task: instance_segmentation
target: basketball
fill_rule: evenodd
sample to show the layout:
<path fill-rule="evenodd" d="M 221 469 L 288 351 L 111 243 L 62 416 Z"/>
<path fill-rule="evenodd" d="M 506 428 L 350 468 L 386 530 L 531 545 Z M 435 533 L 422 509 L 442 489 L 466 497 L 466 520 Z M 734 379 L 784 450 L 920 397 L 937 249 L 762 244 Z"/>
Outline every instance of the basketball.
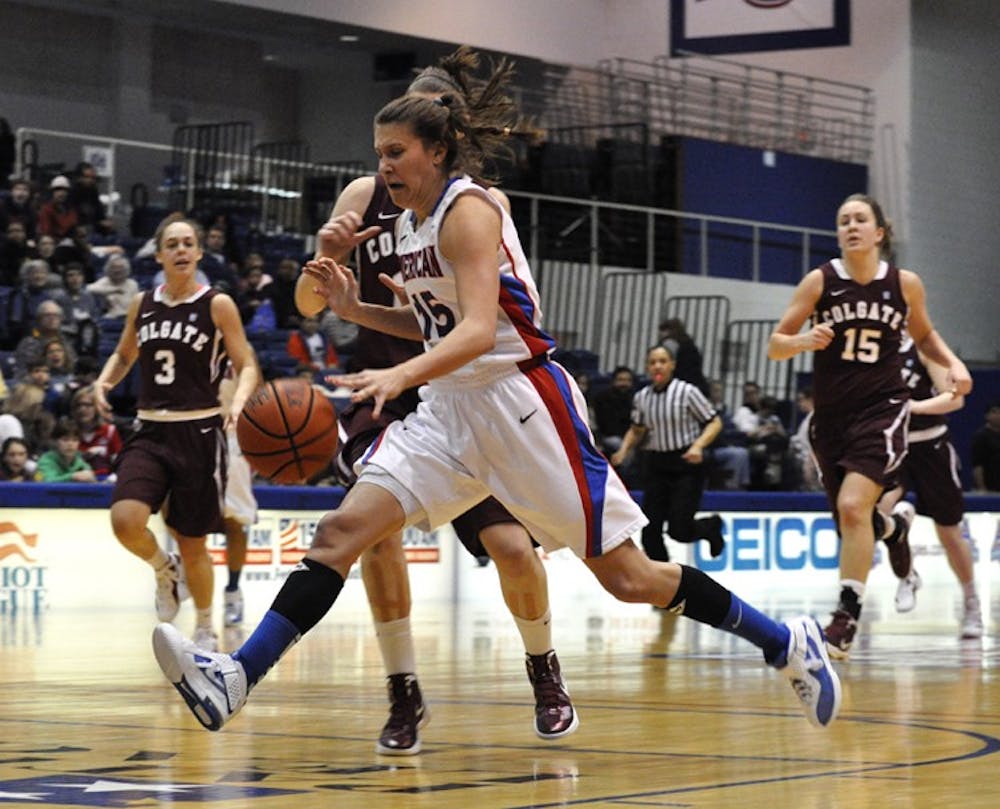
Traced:
<path fill-rule="evenodd" d="M 329 399 L 304 379 L 290 378 L 268 381 L 248 400 L 237 422 L 237 437 L 239 445 L 250 466 L 260 475 L 275 483 L 305 483 L 325 469 L 331 462 L 338 447 L 338 426 L 336 413 Z"/>

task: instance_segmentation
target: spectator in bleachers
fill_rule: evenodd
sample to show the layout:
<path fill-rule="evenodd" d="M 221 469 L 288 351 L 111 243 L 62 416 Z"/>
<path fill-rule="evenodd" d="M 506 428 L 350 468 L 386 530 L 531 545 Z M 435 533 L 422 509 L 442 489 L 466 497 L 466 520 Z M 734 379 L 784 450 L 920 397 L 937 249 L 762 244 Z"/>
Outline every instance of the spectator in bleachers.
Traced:
<path fill-rule="evenodd" d="M 49 187 L 50 197 L 48 201 L 42 205 L 38 217 L 38 233 L 50 235 L 58 240 L 68 237 L 79 222 L 79 215 L 76 209 L 69 203 L 69 194 L 71 187 L 69 179 L 62 174 L 52 179 Z"/>
<path fill-rule="evenodd" d="M 3 440 L 0 452 L 0 480 L 10 482 L 30 482 L 34 480 L 33 473 L 29 465 L 30 458 L 28 443 L 21 437 L 12 436 Z"/>
<path fill-rule="evenodd" d="M 778 400 L 772 396 L 761 397 L 756 415 L 757 426 L 747 434 L 751 463 L 751 490 L 771 490 L 780 488 L 784 478 L 784 463 L 789 443 L 787 433 L 778 412 Z"/>
<path fill-rule="evenodd" d="M 796 431 L 790 439 L 789 446 L 796 487 L 800 491 L 823 491 L 809 439 L 809 432 L 814 406 L 814 399 L 811 386 L 807 386 L 797 391 L 796 402 L 800 415 L 800 420 Z"/>
<path fill-rule="evenodd" d="M 304 317 L 298 329 L 292 332 L 289 336 L 286 348 L 288 355 L 298 360 L 299 364 L 309 366 L 314 372 L 337 366 L 339 361 L 337 353 L 332 344 L 320 329 L 319 319 L 315 317 Z"/>
<path fill-rule="evenodd" d="M 78 429 L 80 442 L 79 449 L 84 458 L 93 469 L 98 478 L 104 479 L 111 475 L 114 462 L 123 445 L 121 434 L 113 423 L 105 421 L 97 409 L 92 388 L 88 386 L 77 390 L 71 398 L 70 414 Z"/>
<path fill-rule="evenodd" d="M 92 386 L 95 381 L 100 370 L 101 359 L 93 357 L 83 356 L 78 358 L 73 368 L 73 374 L 68 384 L 64 395 L 66 404 L 64 410 L 71 413 L 71 404 L 72 398 L 79 390 Z"/>
<path fill-rule="evenodd" d="M 703 372 L 703 360 L 701 352 L 687 331 L 683 320 L 676 318 L 667 318 L 660 323 L 658 329 L 658 343 L 667 346 L 676 359 L 675 378 L 694 384 L 706 397 L 709 393 L 709 386 Z"/>
<path fill-rule="evenodd" d="M 52 339 L 65 340 L 62 333 L 63 317 L 62 307 L 54 300 L 47 298 L 39 304 L 36 313 L 35 324 L 31 331 L 20 340 L 15 351 L 15 376 L 19 378 L 26 372 L 31 362 L 42 358 L 45 345 Z M 76 352 L 67 344 L 66 349 L 68 362 L 71 367 L 76 363 Z"/>
<path fill-rule="evenodd" d="M 3 409 L 0 413 L 0 444 L 9 438 L 13 437 L 20 438 L 24 438 L 24 431 L 20 419 L 11 413 L 7 412 L 6 403 L 7 396 L 4 397 Z"/>
<path fill-rule="evenodd" d="M 300 268 L 299 263 L 294 258 L 286 257 L 279 262 L 274 282 L 268 287 L 275 311 L 277 327 L 281 329 L 293 329 L 299 326 L 301 319 L 295 303 L 295 289 Z M 355 337 L 357 327 L 355 325 Z"/>
<path fill-rule="evenodd" d="M 263 266 L 251 265 L 242 280 L 241 289 L 236 296 L 236 301 L 244 324 L 249 325 L 260 307 L 266 303 L 270 306 L 273 314 L 273 306 L 268 285 L 263 282 Z"/>
<path fill-rule="evenodd" d="M 72 344 L 78 355 L 96 356 L 99 336 L 97 323 L 101 316 L 100 305 L 95 295 L 85 288 L 83 267 L 76 262 L 66 265 L 63 273 L 64 289 L 55 291 L 52 297 L 63 308 L 63 333 Z"/>
<path fill-rule="evenodd" d="M 47 367 L 42 359 L 32 361 L 30 370 L 14 387 L 4 406 L 5 412 L 17 418 L 21 425 L 24 437 L 33 451 L 47 449 L 55 420 L 52 414 L 43 408 L 49 376 Z"/>
<path fill-rule="evenodd" d="M 114 222 L 108 217 L 106 208 L 100 197 L 97 172 L 94 166 L 88 162 L 82 161 L 77 165 L 73 184 L 68 197 L 69 204 L 77 210 L 79 224 L 85 227 L 89 233 L 110 234 L 115 232 Z"/>
<path fill-rule="evenodd" d="M 95 295 L 102 306 L 102 316 L 108 318 L 124 318 L 132 299 L 139 293 L 139 285 L 131 276 L 131 265 L 127 257 L 122 255 L 108 257 L 102 277 L 87 286 L 87 290 Z"/>
<path fill-rule="evenodd" d="M 256 269 L 260 269 L 260 279 L 256 286 L 262 287 L 266 287 L 273 282 L 273 278 L 266 270 L 266 263 L 262 254 L 258 252 L 250 252 L 243 263 L 240 275 L 244 282 L 248 282 L 251 275 Z"/>
<path fill-rule="evenodd" d="M 223 255 L 225 263 L 239 276 L 238 269 L 243 266 L 243 244 L 236 227 L 228 214 L 224 212 L 215 212 L 208 221 L 203 223 L 206 230 L 206 239 L 211 229 L 218 229 L 223 235 L 222 244 L 218 249 Z M 213 237 L 213 251 L 218 244 L 217 237 Z"/>
<path fill-rule="evenodd" d="M 71 231 L 68 237 L 61 240 L 57 245 L 53 254 L 52 263 L 61 274 L 66 265 L 77 262 L 83 266 L 87 283 L 93 282 L 100 272 L 107 258 L 112 255 L 119 255 L 124 254 L 124 248 L 119 245 L 92 245 L 86 227 L 82 226 L 76 226 Z"/>
<path fill-rule="evenodd" d="M 97 478 L 92 468 L 84 459 L 80 450 L 79 432 L 74 422 L 67 417 L 58 421 L 53 431 L 52 437 L 56 446 L 39 456 L 36 480 L 50 482 L 96 482 Z"/>
<path fill-rule="evenodd" d="M 73 367 L 69 362 L 66 354 L 67 345 L 62 338 L 52 338 L 44 344 L 42 358 L 49 372 L 49 381 L 43 406 L 50 412 L 58 416 L 64 415 L 69 401 L 64 398 L 73 379 Z"/>
<path fill-rule="evenodd" d="M 220 225 L 212 225 L 207 228 L 205 237 L 204 250 L 204 256 L 215 261 L 224 266 L 228 266 L 229 262 L 225 249 L 226 245 L 226 235 L 224 227 Z"/>
<path fill-rule="evenodd" d="M 208 279 L 210 284 L 232 296 L 237 294 L 240 288 L 240 280 L 231 263 L 227 261 L 224 251 L 225 243 L 225 234 L 221 227 L 214 226 L 209 228 L 205 238 L 205 250 L 198 266 Z"/>
<path fill-rule="evenodd" d="M 21 266 L 28 260 L 30 252 L 25 229 L 23 223 L 14 221 L 9 223 L 0 239 L 0 286 L 15 287 L 19 284 Z"/>
<path fill-rule="evenodd" d="M 43 259 L 51 265 L 56 246 L 56 241 L 51 235 L 42 235 L 36 240 L 34 248 L 31 253 L 31 258 L 39 259 Z"/>
<path fill-rule="evenodd" d="M 971 445 L 973 482 L 975 490 L 981 492 L 1000 492 L 1000 401 L 995 401 L 990 403 L 986 411 L 984 424 L 973 436 Z"/>
<path fill-rule="evenodd" d="M 48 263 L 43 260 L 33 260 L 28 262 L 22 271 L 23 282 L 10 295 L 8 307 L 8 337 L 11 344 L 16 344 L 21 338 L 30 333 L 37 317 L 37 311 L 43 302 L 52 300 L 53 291 L 50 282 L 51 275 Z"/>
<path fill-rule="evenodd" d="M 747 490 L 750 484 L 750 454 L 746 446 L 747 436 L 736 426 L 725 402 L 722 383 L 713 379 L 709 384 L 709 399 L 722 422 L 722 431 L 705 453 L 706 457 L 721 473 L 717 475 L 710 469 L 709 482 L 728 490 Z"/>
<path fill-rule="evenodd" d="M 342 319 L 329 309 L 324 309 L 320 315 L 320 328 L 339 355 L 347 356 L 353 354 L 357 344 L 359 333 L 359 328 L 357 324 Z"/>
<path fill-rule="evenodd" d="M 592 404 L 598 442 L 603 453 L 609 456 L 619 449 L 631 423 L 632 404 L 635 385 L 635 375 L 631 368 L 623 365 L 614 369 L 609 387 L 593 395 Z"/>
<path fill-rule="evenodd" d="M 37 216 L 32 200 L 31 186 L 27 180 L 21 179 L 15 179 L 12 183 L 9 193 L 0 197 L 0 224 L 4 231 L 11 222 L 20 222 L 24 227 L 28 241 L 36 240 Z"/>

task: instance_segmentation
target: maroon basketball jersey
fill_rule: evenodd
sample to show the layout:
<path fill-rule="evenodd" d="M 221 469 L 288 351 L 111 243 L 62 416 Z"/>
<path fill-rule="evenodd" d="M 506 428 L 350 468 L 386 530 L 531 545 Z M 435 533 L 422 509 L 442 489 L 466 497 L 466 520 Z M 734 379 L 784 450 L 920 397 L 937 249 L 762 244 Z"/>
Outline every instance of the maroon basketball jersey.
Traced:
<path fill-rule="evenodd" d="M 926 367 L 921 360 L 913 340 L 907 335 L 901 347 L 903 366 L 902 372 L 904 380 L 911 393 L 911 397 L 916 400 L 931 398 L 939 393 L 934 386 Z M 910 416 L 909 428 L 910 434 L 947 423 L 947 417 L 943 415 L 920 415 L 914 414 Z"/>
<path fill-rule="evenodd" d="M 139 345 L 140 391 L 137 404 L 140 410 L 188 411 L 219 407 L 218 389 L 227 361 L 221 331 L 216 328 L 211 316 L 211 300 L 219 292 L 212 288 L 203 286 L 187 300 L 170 305 L 163 298 L 163 285 L 143 295 L 135 323 Z"/>
<path fill-rule="evenodd" d="M 814 379 L 815 409 L 819 412 L 864 410 L 866 406 L 891 399 L 908 399 L 910 394 L 902 375 L 903 360 L 900 350 L 908 309 L 902 293 L 898 268 L 882 261 L 876 277 L 864 286 L 851 279 L 839 258 L 822 265 L 823 289 L 813 316 L 814 322 L 829 324 L 833 329 L 835 338 L 827 348 L 814 354 Z"/>
<path fill-rule="evenodd" d="M 387 306 L 398 305 L 393 293 L 377 279 L 381 272 L 399 281 L 399 265 L 395 250 L 395 225 L 402 211 L 392 202 L 382 176 L 376 176 L 372 199 L 363 216 L 361 230 L 376 225 L 383 229 L 378 235 L 358 245 L 357 251 L 360 297 L 365 302 Z M 350 362 L 350 370 L 360 370 L 366 368 L 385 368 L 399 364 L 423 352 L 422 342 L 407 340 L 363 327 L 360 327 L 355 350 Z"/>

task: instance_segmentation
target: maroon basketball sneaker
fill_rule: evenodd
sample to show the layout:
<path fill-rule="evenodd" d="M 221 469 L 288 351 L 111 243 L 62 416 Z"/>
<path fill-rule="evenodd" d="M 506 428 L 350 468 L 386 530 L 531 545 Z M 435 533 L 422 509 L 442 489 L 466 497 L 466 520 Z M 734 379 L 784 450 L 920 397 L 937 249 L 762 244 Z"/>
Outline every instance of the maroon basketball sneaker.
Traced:
<path fill-rule="evenodd" d="M 390 715 L 376 744 L 376 752 L 386 755 L 414 755 L 420 752 L 421 744 L 418 731 L 429 722 L 430 715 L 423 701 L 415 674 L 401 673 L 388 676 L 387 683 L 390 706 Z"/>
<path fill-rule="evenodd" d="M 526 666 L 529 679 L 533 687 L 536 700 L 534 729 L 537 735 L 541 738 L 550 740 L 563 737 L 575 731 L 579 724 L 578 718 L 561 677 L 559 661 L 554 650 L 541 655 L 526 655 Z"/>
<path fill-rule="evenodd" d="M 831 622 L 824 630 L 829 656 L 838 660 L 846 660 L 857 629 L 857 620 L 844 610 L 838 609 L 833 612 Z"/>

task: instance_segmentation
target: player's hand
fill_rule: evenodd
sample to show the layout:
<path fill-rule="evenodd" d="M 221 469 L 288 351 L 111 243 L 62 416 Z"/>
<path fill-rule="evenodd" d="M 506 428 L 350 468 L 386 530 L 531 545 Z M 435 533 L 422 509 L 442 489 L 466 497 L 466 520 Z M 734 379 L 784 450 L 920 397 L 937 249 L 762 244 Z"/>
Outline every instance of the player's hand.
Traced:
<path fill-rule="evenodd" d="M 803 342 L 803 350 L 810 351 L 818 351 L 826 349 L 830 344 L 834 337 L 834 332 L 832 327 L 825 323 L 821 323 L 814 326 L 807 332 L 801 335 Z"/>
<path fill-rule="evenodd" d="M 345 320 L 354 320 L 352 316 L 361 305 L 358 283 L 352 270 L 328 258 L 318 258 L 307 262 L 302 271 L 316 281 L 313 291 L 318 295 L 324 297 L 330 309 L 339 317 Z"/>
<path fill-rule="evenodd" d="M 377 235 L 383 229 L 376 225 L 367 228 L 361 231 L 357 230 L 362 225 L 362 218 L 356 211 L 348 211 L 343 214 L 330 218 L 317 232 L 317 257 L 336 259 L 352 251 L 358 244 Z"/>
<path fill-rule="evenodd" d="M 372 415 L 376 419 L 381 415 L 382 407 L 386 401 L 397 398 L 402 392 L 411 387 L 412 383 L 398 366 L 384 369 L 367 369 L 354 373 L 328 376 L 324 378 L 331 384 L 352 388 L 351 401 L 358 402 L 370 399 L 374 400 Z"/>
<path fill-rule="evenodd" d="M 112 415 L 112 409 L 107 398 L 108 393 L 112 387 L 109 383 L 95 382 L 92 387 L 94 398 L 95 407 L 100 415 L 105 418 L 110 418 Z"/>
<path fill-rule="evenodd" d="M 392 291 L 400 305 L 405 307 L 409 305 L 409 300 L 404 286 L 396 282 L 392 277 L 385 273 L 379 273 L 378 280 L 386 287 Z"/>
<path fill-rule="evenodd" d="M 949 389 L 957 395 L 963 396 L 967 395 L 971 392 L 973 384 L 971 376 L 967 368 L 960 360 L 949 367 L 947 378 L 949 383 Z"/>
<path fill-rule="evenodd" d="M 223 430 L 235 429 L 236 425 L 245 405 L 245 399 L 234 397 L 229 409 L 224 415 Z"/>

